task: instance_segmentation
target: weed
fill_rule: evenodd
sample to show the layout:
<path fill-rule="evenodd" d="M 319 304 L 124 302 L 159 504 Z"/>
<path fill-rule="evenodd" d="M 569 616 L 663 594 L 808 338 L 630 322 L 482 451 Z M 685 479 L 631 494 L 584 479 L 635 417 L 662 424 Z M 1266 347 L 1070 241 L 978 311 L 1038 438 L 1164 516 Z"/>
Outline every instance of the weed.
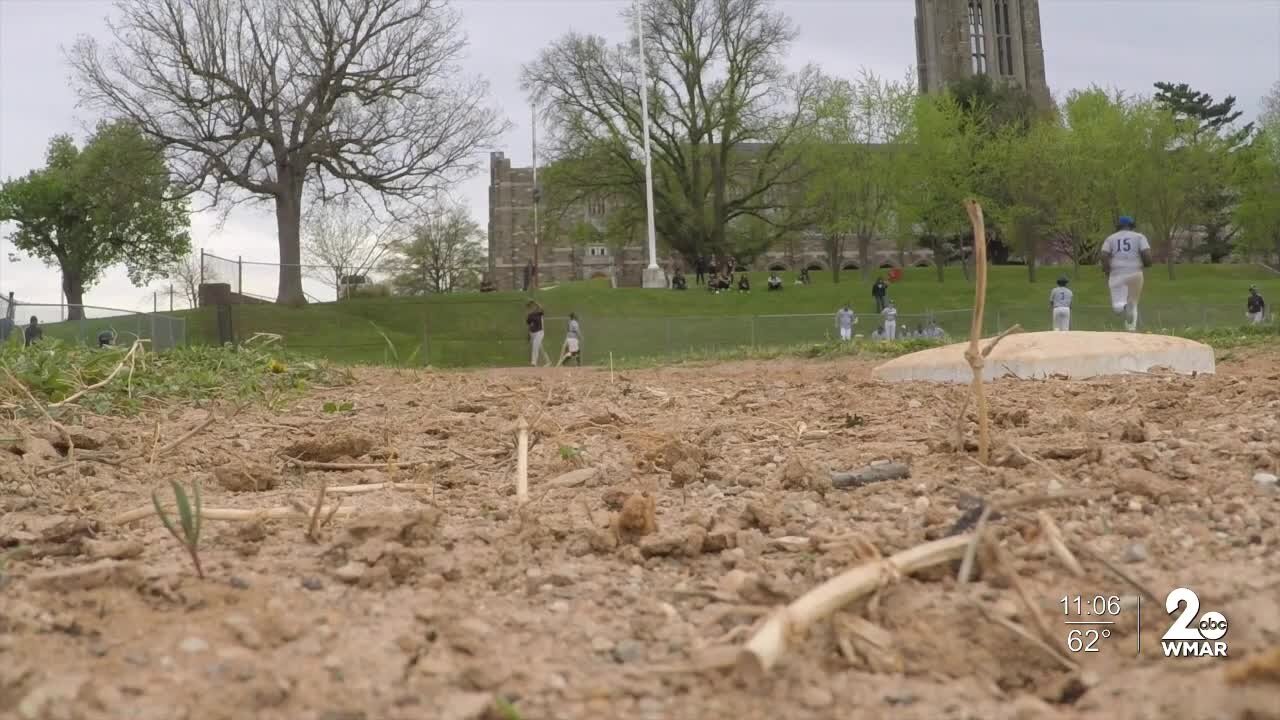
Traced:
<path fill-rule="evenodd" d="M 322 409 L 324 413 L 329 414 L 353 412 L 354 408 L 354 403 L 350 401 L 335 402 L 333 401 L 326 401 L 323 405 Z"/>
<path fill-rule="evenodd" d="M 74 403 L 100 415 L 132 415 L 157 402 L 176 400 L 194 401 L 227 400 L 236 402 L 259 401 L 278 407 L 312 385 L 335 386 L 351 384 L 351 373 L 333 368 L 326 363 L 292 356 L 267 342 L 247 342 L 239 347 L 193 346 L 146 354 L 102 387 L 86 393 Z M 30 347 L 7 344 L 0 345 L 0 366 L 7 367 L 38 399 L 51 404 L 65 399 L 82 389 L 106 379 L 127 355 L 128 349 L 112 347 L 100 349 L 71 344 L 50 338 Z"/>
<path fill-rule="evenodd" d="M 174 537 L 189 553 L 198 576 L 203 580 L 204 576 L 199 557 L 198 550 L 201 527 L 201 499 L 199 481 L 192 481 L 192 496 L 194 504 L 190 501 L 183 486 L 175 480 L 169 480 L 174 495 L 178 513 L 181 532 L 164 509 L 160 501 L 158 491 L 153 491 L 152 496 L 153 504 L 157 515 L 163 524 Z"/>
<path fill-rule="evenodd" d="M 495 698 L 495 706 L 502 720 L 522 720 L 522 717 L 518 709 L 509 701 L 500 696 Z"/>

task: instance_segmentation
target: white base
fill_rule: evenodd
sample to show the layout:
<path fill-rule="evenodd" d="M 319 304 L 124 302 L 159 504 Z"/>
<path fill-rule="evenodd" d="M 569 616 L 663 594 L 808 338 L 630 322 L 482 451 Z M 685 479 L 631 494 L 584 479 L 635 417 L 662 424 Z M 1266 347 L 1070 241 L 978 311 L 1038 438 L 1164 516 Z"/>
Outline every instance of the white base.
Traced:
<path fill-rule="evenodd" d="M 1003 377 L 1034 379 L 1061 376 L 1073 379 L 1148 372 L 1154 368 L 1167 368 L 1178 374 L 1214 374 L 1215 360 L 1212 348 L 1200 343 L 1172 336 L 1132 333 L 1067 331 L 1014 334 L 1004 338 L 983 364 L 983 378 L 988 381 Z M 949 383 L 970 383 L 972 372 L 963 355 L 969 344 L 965 342 L 913 353 L 887 362 L 872 370 L 875 379 L 893 382 L 919 381 Z M 990 340 L 985 338 L 980 345 L 985 346 Z"/>
<path fill-rule="evenodd" d="M 668 287 L 667 282 L 666 275 L 662 268 L 658 267 L 646 268 L 643 272 L 642 287 L 649 289 L 664 289 Z"/>

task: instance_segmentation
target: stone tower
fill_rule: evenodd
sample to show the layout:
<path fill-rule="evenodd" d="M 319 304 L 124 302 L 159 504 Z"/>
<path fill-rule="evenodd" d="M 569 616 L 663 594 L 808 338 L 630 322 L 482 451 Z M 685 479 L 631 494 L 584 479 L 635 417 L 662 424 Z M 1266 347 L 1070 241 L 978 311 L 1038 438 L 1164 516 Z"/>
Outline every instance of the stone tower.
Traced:
<path fill-rule="evenodd" d="M 535 262 L 533 223 L 533 168 L 514 168 L 502 152 L 492 152 L 490 160 L 491 181 L 489 190 L 488 263 L 489 278 L 502 290 L 523 289 L 525 268 Z"/>
<path fill-rule="evenodd" d="M 951 82 L 977 74 L 986 74 L 996 81 L 1015 84 L 1025 89 L 1042 109 L 1050 107 L 1051 98 L 1046 79 L 1038 0 L 916 0 L 915 27 L 919 81 L 922 92 L 937 92 Z"/>

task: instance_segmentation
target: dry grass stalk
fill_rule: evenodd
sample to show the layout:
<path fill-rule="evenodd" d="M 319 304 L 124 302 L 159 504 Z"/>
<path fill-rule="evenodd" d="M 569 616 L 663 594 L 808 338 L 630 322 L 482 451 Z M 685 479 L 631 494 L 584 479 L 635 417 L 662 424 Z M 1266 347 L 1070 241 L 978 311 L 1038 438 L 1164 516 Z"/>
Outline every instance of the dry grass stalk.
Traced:
<path fill-rule="evenodd" d="M 145 340 L 139 339 L 134 342 L 127 353 L 107 377 L 103 380 L 86 387 L 66 398 L 56 403 L 52 403 L 49 407 L 60 407 L 73 402 L 86 394 L 109 384 L 127 365 L 132 368 L 136 354 L 142 347 Z"/>
<path fill-rule="evenodd" d="M 316 534 L 320 523 L 320 518 L 324 503 L 327 487 L 327 481 L 322 479 L 319 486 L 318 495 L 315 506 L 311 513 L 307 534 L 308 539 L 314 542 L 319 542 Z"/>
<path fill-rule="evenodd" d="M 517 459 L 516 482 L 517 500 L 522 505 L 528 501 L 528 460 L 529 438 L 529 424 L 522 415 L 517 422 Z"/>
<path fill-rule="evenodd" d="M 737 664 L 740 671 L 750 677 L 760 677 L 767 673 L 785 653 L 789 638 L 828 616 L 836 610 L 875 591 L 888 575 L 906 575 L 961 558 L 972 539 L 970 535 L 960 535 L 923 544 L 898 553 L 883 561 L 867 563 L 847 571 L 825 582 L 786 606 L 780 608 L 773 613 L 738 653 Z"/>
<path fill-rule="evenodd" d="M 382 490 L 413 491 L 434 491 L 434 483 L 408 483 L 386 482 L 362 485 L 340 486 L 335 486 L 327 488 L 327 494 L 331 495 L 360 494 L 374 492 Z"/>
<path fill-rule="evenodd" d="M 262 519 L 278 519 L 294 517 L 309 518 L 312 512 L 311 508 L 291 506 L 254 509 L 201 508 L 200 517 L 207 520 L 238 521 L 250 521 Z M 109 521 L 114 525 L 122 525 L 156 515 L 153 506 L 149 505 L 144 507 L 139 507 L 116 516 Z M 336 504 L 319 510 L 327 520 L 337 515 L 344 515 L 354 512 L 354 508 L 340 508 Z"/>
<path fill-rule="evenodd" d="M 428 460 L 419 460 L 407 461 L 397 460 L 375 463 L 346 463 L 307 461 L 287 456 L 283 456 L 286 465 L 304 469 L 345 471 L 352 470 L 387 469 L 416 467 L 431 462 Z"/>
<path fill-rule="evenodd" d="M 986 503 L 976 523 L 972 536 L 971 542 L 967 545 L 958 573 L 957 580 L 958 584 L 967 584 L 971 578 L 975 564 L 978 547 L 984 539 L 985 530 L 992 512 L 992 504 Z"/>
<path fill-rule="evenodd" d="M 1072 575 L 1079 577 L 1084 576 L 1084 571 L 1079 562 L 1066 545 L 1060 530 L 1049 515 L 1043 511 L 1038 511 L 1037 517 L 1047 543 L 1053 553 Z"/>
<path fill-rule="evenodd" d="M 1134 578 L 1088 546 L 1082 543 L 1073 543 L 1070 547 L 1078 555 L 1083 555 L 1098 562 L 1117 577 L 1126 582 L 1152 602 L 1161 605 L 1164 601 L 1159 597 L 1144 584 Z"/>
<path fill-rule="evenodd" d="M 1074 671 L 1079 670 L 1079 666 L 1066 657 L 1052 646 L 1034 635 L 1020 625 L 989 610 L 987 604 L 969 597 L 968 602 L 974 606 L 987 620 L 998 624 L 1021 637 L 1042 651 L 1067 670 Z"/>
<path fill-rule="evenodd" d="M 1006 551 L 997 543 L 992 543 L 988 546 L 1009 582 L 1012 586 L 1043 639 L 1050 643 L 1057 642 L 1057 639 L 1042 616 L 1037 605 L 1028 593 Z"/>
<path fill-rule="evenodd" d="M 985 357 L 978 346 L 982 332 L 987 282 L 986 241 L 985 228 L 981 205 L 976 200 L 966 200 L 965 204 L 973 229 L 976 282 L 975 291 L 975 303 L 971 321 L 970 344 L 964 355 L 973 373 L 972 388 L 979 420 L 979 461 L 985 464 L 989 462 L 990 441 L 988 412 L 984 389 L 983 370 Z"/>

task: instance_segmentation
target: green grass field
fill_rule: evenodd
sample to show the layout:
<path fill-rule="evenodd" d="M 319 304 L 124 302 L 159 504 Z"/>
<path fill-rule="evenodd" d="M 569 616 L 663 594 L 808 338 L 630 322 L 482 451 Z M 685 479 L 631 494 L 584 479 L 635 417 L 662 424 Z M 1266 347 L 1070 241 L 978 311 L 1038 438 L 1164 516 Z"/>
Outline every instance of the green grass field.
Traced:
<path fill-rule="evenodd" d="M 542 290 L 532 295 L 548 313 L 546 349 L 553 356 L 561 345 L 567 313 L 577 312 L 584 332 L 584 363 L 606 364 L 612 351 L 616 363 L 645 358 L 713 354 L 737 348 L 785 347 L 828 342 L 834 331 L 833 312 L 847 300 L 861 316 L 858 332 L 868 334 L 877 326 L 869 284 L 855 271 L 844 271 L 838 284 L 826 273 L 814 273 L 812 286 L 793 286 L 794 274 L 784 274 L 785 290 L 771 293 L 764 290 L 767 273 L 752 273 L 753 292 L 713 294 L 697 287 L 684 291 L 609 288 L 603 281 L 570 283 Z M 411 366 L 492 366 L 528 364 L 524 293 L 466 294 L 425 298 L 364 299 L 292 308 L 270 305 L 235 306 L 234 329 L 241 340 L 259 332 L 281 334 L 290 349 L 344 363 L 384 363 Z M 1234 327 L 1243 325 L 1246 288 L 1257 283 L 1265 296 L 1280 300 L 1280 276 L 1253 265 L 1180 265 L 1177 280 L 1170 280 L 1164 267 L 1149 269 L 1141 305 L 1144 328 L 1179 331 Z M 913 327 L 931 315 L 953 337 L 967 336 L 973 286 L 958 268 L 949 268 L 944 282 L 938 282 L 934 268 L 910 268 L 888 291 L 899 311 L 899 328 Z M 985 328 L 989 335 L 1017 323 L 1029 330 L 1049 330 L 1048 294 L 1060 274 L 1072 275 L 1071 268 L 1042 267 L 1033 285 L 1024 267 L 991 267 Z M 1088 265 L 1070 283 L 1075 293 L 1073 329 L 1119 329 L 1120 323 L 1112 313 L 1100 268 Z M 175 313 L 185 318 L 188 343 L 217 341 L 213 309 Z"/>

